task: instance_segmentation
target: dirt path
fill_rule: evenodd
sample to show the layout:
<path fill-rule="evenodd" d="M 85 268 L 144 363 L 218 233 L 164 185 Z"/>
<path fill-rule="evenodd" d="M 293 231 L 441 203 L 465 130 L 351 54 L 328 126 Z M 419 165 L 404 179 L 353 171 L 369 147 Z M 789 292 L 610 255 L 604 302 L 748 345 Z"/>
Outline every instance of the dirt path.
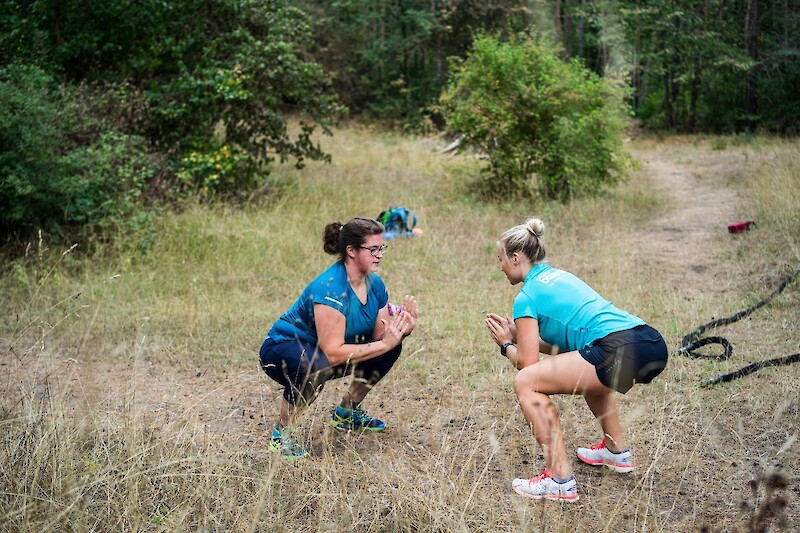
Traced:
<path fill-rule="evenodd" d="M 707 146 L 695 146 L 694 151 L 686 145 L 682 145 L 679 158 L 666 147 L 660 144 L 650 149 L 637 149 L 632 153 L 641 166 L 632 179 L 646 180 L 648 186 L 666 201 L 667 210 L 653 219 L 650 223 L 636 231 L 626 231 L 620 238 L 645 260 L 654 262 L 653 268 L 667 276 L 668 286 L 680 287 L 688 293 L 708 290 L 713 287 L 723 289 L 726 284 L 720 273 L 721 266 L 713 260 L 718 238 L 727 233 L 727 225 L 740 217 L 736 212 L 736 192 L 730 183 L 732 170 L 741 171 L 747 165 L 747 157 L 742 151 L 713 151 Z"/>

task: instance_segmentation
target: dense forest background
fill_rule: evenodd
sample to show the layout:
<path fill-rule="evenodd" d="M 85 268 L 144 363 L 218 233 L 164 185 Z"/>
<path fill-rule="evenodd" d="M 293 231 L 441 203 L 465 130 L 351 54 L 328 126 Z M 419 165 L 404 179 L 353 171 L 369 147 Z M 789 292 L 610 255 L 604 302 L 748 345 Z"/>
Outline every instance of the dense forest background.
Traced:
<path fill-rule="evenodd" d="M 52 235 L 66 235 L 78 228 L 96 235 L 145 229 L 159 206 L 187 197 L 249 197 L 281 188 L 266 179 L 272 161 L 328 160 L 314 135 L 327 132 L 347 114 L 413 132 L 448 131 L 448 124 L 439 99 L 481 35 L 505 41 L 522 34 L 536 37 L 537 45 L 601 78 L 622 80 L 629 89 L 627 106 L 642 127 L 673 132 L 755 133 L 795 134 L 800 126 L 800 13 L 796 0 L 658 0 L 316 0 L 9 0 L 0 4 L 0 234 L 7 241 L 23 238 L 41 229 Z M 290 131 L 288 116 L 296 120 L 298 131 Z"/>
<path fill-rule="evenodd" d="M 796 1 L 786 0 L 765 2 L 758 0 L 689 0 L 679 1 L 631 0 L 537 0 L 533 1 L 425 0 L 384 1 L 354 0 L 330 2 L 301 2 L 302 6 L 316 22 L 313 56 L 334 74 L 335 86 L 344 103 L 355 111 L 369 111 L 388 118 L 414 118 L 434 104 L 448 76 L 448 57 L 464 57 L 478 33 L 533 31 L 548 36 L 564 58 L 578 58 L 595 73 L 627 76 L 633 89 L 632 103 L 635 114 L 647 127 L 682 132 L 740 132 L 760 128 L 772 131 L 796 131 L 800 123 L 799 63 L 800 15 Z"/>

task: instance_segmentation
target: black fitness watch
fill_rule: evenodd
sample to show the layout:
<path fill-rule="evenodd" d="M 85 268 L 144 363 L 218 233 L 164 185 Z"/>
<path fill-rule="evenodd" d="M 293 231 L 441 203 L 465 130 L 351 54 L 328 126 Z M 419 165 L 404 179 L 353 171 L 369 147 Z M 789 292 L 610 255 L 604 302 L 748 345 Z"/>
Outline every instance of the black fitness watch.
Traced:
<path fill-rule="evenodd" d="M 507 357 L 507 348 L 514 345 L 514 343 L 510 342 L 506 342 L 500 346 L 500 354 L 505 357 Z"/>

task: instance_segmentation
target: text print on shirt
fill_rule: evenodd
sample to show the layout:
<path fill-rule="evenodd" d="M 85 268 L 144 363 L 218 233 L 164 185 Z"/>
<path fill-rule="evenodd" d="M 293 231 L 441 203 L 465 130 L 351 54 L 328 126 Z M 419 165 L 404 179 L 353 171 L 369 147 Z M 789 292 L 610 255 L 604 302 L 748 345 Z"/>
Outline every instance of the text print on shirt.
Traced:
<path fill-rule="evenodd" d="M 537 281 L 538 281 L 544 284 L 549 284 L 553 280 L 558 277 L 565 273 L 563 271 L 554 269 L 548 272 L 543 273 L 537 277 Z"/>

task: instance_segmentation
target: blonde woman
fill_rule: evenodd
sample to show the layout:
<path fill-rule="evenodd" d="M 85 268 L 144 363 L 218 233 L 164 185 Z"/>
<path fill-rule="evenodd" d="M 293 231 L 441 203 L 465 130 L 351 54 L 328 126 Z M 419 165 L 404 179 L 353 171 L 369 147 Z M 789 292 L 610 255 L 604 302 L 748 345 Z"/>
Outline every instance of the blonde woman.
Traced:
<path fill-rule="evenodd" d="M 544 453 L 546 468 L 532 479 L 514 479 L 512 489 L 521 496 L 569 501 L 578 501 L 577 486 L 565 449 L 559 415 L 549 396 L 556 394 L 581 394 L 602 428 L 603 436 L 598 444 L 577 450 L 577 457 L 586 464 L 608 467 L 623 474 L 634 469 L 632 458 L 623 436 L 613 392 L 625 393 L 636 383 L 648 383 L 666 368 L 668 351 L 662 335 L 639 318 L 616 307 L 575 276 L 545 263 L 545 249 L 542 239 L 546 225 L 539 218 L 531 218 L 524 224 L 515 226 L 502 234 L 497 244 L 497 254 L 502 270 L 512 285 L 523 284 L 513 304 L 513 320 L 493 313 L 487 314 L 486 323 L 490 335 L 502 352 L 517 369 L 514 385 L 522 411 Z"/>

